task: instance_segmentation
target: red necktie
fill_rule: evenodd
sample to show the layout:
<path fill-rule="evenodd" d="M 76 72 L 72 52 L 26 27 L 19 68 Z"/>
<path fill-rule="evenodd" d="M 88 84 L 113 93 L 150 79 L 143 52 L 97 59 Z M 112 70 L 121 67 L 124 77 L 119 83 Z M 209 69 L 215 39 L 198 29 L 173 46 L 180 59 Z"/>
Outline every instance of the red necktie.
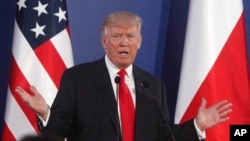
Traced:
<path fill-rule="evenodd" d="M 134 141 L 134 126 L 135 114 L 135 110 L 131 94 L 129 90 L 127 84 L 126 86 L 125 79 L 126 71 L 123 69 L 122 69 L 117 73 L 120 75 L 121 81 L 119 87 L 119 97 L 120 111 L 120 115 L 122 127 L 122 137 L 123 141 Z"/>

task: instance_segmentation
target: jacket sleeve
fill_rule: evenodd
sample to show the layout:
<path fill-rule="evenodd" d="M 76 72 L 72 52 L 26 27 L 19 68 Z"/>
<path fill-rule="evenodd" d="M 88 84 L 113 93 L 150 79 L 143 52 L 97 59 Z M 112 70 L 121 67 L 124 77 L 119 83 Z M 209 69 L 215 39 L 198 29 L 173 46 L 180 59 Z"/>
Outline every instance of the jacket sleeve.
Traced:
<path fill-rule="evenodd" d="M 170 122 L 169 109 L 168 111 L 167 97 L 165 85 L 162 81 L 161 86 L 161 103 L 160 105 L 162 109 L 165 116 L 166 121 L 167 121 L 170 126 L 175 137 L 176 141 L 181 141 L 185 140 L 192 141 L 199 141 L 199 138 L 196 130 L 194 124 L 194 119 L 192 119 L 181 124 L 171 124 Z"/>

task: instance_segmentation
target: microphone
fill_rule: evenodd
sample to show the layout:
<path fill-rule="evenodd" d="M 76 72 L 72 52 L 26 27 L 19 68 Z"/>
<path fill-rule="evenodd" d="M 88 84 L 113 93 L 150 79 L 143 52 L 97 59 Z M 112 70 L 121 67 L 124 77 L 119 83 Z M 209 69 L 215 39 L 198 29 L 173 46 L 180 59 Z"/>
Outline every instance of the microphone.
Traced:
<path fill-rule="evenodd" d="M 117 141 L 120 141 L 120 123 L 118 110 L 119 106 L 118 101 L 119 103 L 119 85 L 121 80 L 120 76 L 116 76 L 114 80 L 117 86 L 116 87 L 116 93 L 117 107 L 117 133 L 118 131 L 117 136 Z"/>
<path fill-rule="evenodd" d="M 121 77 L 117 76 L 115 78 L 115 83 L 118 85 L 120 82 L 120 78 Z"/>
<path fill-rule="evenodd" d="M 118 109 L 118 104 L 119 90 L 119 84 L 121 80 L 120 76 L 116 76 L 114 80 L 117 86 L 116 87 L 116 97 L 117 103 L 117 107 Z"/>
<path fill-rule="evenodd" d="M 167 126 L 167 127 L 170 133 L 170 135 L 172 139 L 172 141 L 176 141 L 175 137 L 172 130 L 170 126 L 170 122 L 169 124 L 168 120 L 166 120 L 167 124 L 166 122 Z"/>

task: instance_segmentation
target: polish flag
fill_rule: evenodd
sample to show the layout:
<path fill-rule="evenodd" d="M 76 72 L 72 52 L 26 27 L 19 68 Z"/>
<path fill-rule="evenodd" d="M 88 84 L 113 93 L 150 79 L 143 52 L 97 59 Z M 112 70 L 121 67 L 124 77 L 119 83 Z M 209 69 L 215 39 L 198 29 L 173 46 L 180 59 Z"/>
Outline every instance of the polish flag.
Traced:
<path fill-rule="evenodd" d="M 243 4 L 242 0 L 191 0 L 190 3 L 188 18 L 183 57 L 178 95 L 175 116 L 175 123 L 181 123 L 195 117 L 201 102 L 202 97 L 206 98 L 208 107 L 221 100 L 226 99 L 233 103 L 233 111 L 230 115 L 230 120 L 224 123 L 219 124 L 211 128 L 206 131 L 206 141 L 229 141 L 229 129 L 231 124 L 250 124 L 250 90 L 247 50 Z"/>

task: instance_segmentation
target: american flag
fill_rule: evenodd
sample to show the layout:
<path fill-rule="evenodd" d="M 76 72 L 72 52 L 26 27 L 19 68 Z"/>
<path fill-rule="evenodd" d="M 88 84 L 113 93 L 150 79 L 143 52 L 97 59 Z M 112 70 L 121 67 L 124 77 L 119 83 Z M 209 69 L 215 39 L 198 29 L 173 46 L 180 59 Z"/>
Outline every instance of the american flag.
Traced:
<path fill-rule="evenodd" d="M 39 132 L 37 127 L 36 114 L 24 104 L 18 95 L 14 91 L 17 86 L 22 86 L 28 93 L 30 85 L 34 85 L 45 99 L 49 106 L 52 104 L 58 89 L 62 72 L 67 68 L 73 66 L 73 61 L 71 44 L 70 40 L 68 20 L 66 4 L 66 0 L 18 0 L 16 4 L 16 17 L 14 27 L 13 43 L 11 61 L 11 69 L 7 96 L 5 116 L 5 120 L 2 139 L 4 141 L 14 141 L 19 139 L 28 134 L 38 134 Z"/>

